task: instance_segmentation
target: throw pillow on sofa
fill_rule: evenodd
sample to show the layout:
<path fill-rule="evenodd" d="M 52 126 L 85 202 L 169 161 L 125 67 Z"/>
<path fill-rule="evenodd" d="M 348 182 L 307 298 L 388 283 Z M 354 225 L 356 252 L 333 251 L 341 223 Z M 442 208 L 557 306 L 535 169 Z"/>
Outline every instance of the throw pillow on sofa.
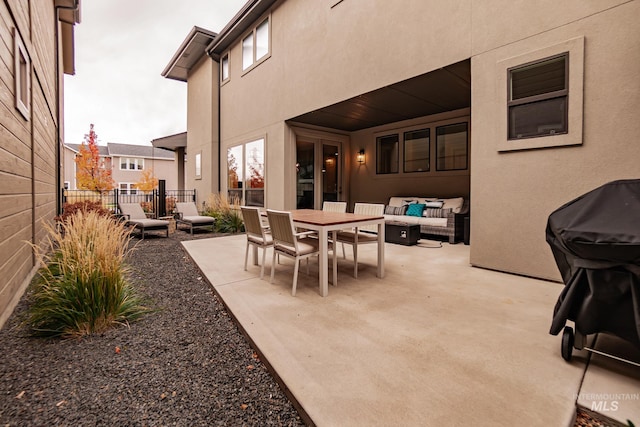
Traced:
<path fill-rule="evenodd" d="M 452 209 L 448 208 L 426 208 L 425 210 L 424 208 L 423 216 L 427 218 L 447 218 L 448 216 L 452 211 Z"/>
<path fill-rule="evenodd" d="M 406 205 L 404 206 L 386 206 L 385 209 L 384 214 L 389 215 L 405 215 L 407 207 Z"/>
<path fill-rule="evenodd" d="M 422 217 L 425 206 L 424 204 L 423 204 L 416 203 L 408 205 L 408 206 L 406 214 L 407 216 L 411 216 Z"/>
<path fill-rule="evenodd" d="M 438 201 L 429 201 L 425 202 L 425 208 L 442 208 L 444 204 L 444 201 L 440 200 L 436 200 Z"/>

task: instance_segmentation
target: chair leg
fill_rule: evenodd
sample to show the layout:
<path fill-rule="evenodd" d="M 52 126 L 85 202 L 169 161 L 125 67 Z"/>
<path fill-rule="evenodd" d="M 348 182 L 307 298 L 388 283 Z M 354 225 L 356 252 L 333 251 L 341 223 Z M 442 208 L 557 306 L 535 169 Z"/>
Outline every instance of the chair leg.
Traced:
<path fill-rule="evenodd" d="M 261 248 L 263 249 L 262 260 L 261 273 L 260 277 L 262 281 L 264 275 L 265 261 L 266 252 L 267 248 L 265 247 Z"/>
<path fill-rule="evenodd" d="M 337 286 L 337 256 L 336 252 L 337 242 L 333 247 L 333 286 Z"/>
<path fill-rule="evenodd" d="M 354 278 L 357 278 L 358 270 L 358 256 L 357 258 L 358 250 L 358 245 L 356 244 L 353 245 L 354 261 Z"/>
<path fill-rule="evenodd" d="M 250 246 L 249 242 L 247 242 L 245 254 L 244 270 L 247 271 L 247 264 L 248 260 L 249 246 Z"/>
<path fill-rule="evenodd" d="M 272 266 L 271 270 L 270 283 L 273 283 L 274 275 L 275 271 L 275 267 L 276 253 L 275 249 L 274 249 L 272 261 Z"/>
<path fill-rule="evenodd" d="M 342 247 L 343 259 L 346 259 L 345 249 L 344 242 L 341 243 Z"/>
<path fill-rule="evenodd" d="M 292 296 L 295 296 L 296 294 L 297 283 L 299 268 L 300 259 L 296 257 L 295 263 L 293 280 L 292 291 Z M 307 260 L 308 262 L 308 257 Z"/>

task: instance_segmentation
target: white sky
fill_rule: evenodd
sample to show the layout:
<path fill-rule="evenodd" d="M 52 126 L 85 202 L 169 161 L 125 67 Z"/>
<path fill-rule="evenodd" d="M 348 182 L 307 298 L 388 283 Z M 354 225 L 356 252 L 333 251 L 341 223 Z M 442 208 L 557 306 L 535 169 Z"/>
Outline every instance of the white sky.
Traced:
<path fill-rule="evenodd" d="M 218 33 L 243 6 L 247 0 L 83 0 L 81 4 L 81 23 L 75 26 L 75 46 L 76 74 L 72 76 L 65 75 L 65 143 L 81 143 L 92 122 L 101 145 L 110 142 L 127 144 L 150 145 L 151 140 L 186 131 L 186 83 L 164 78 L 160 75 L 194 25 Z"/>

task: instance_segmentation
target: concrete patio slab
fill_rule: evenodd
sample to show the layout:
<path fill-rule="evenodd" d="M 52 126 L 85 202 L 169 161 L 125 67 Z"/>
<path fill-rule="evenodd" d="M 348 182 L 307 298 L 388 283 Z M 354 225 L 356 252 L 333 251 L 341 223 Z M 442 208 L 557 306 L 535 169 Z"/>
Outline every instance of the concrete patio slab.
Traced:
<path fill-rule="evenodd" d="M 347 259 L 339 258 L 338 287 L 330 286 L 328 298 L 321 298 L 318 292 L 317 263 L 311 262 L 309 275 L 301 267 L 296 298 L 291 296 L 293 265 L 288 259 L 277 265 L 274 283 L 269 283 L 271 250 L 268 254 L 264 280 L 259 280 L 260 268 L 252 264 L 244 271 L 245 235 L 182 242 L 184 246 L 243 328 L 313 422 L 320 426 L 394 425 L 451 426 L 539 425 L 572 426 L 587 359 L 587 351 L 575 352 L 571 363 L 564 362 L 560 354 L 560 338 L 548 334 L 554 305 L 562 288 L 560 284 L 470 267 L 468 246 L 422 240 L 419 246 L 386 245 L 386 275 L 382 280 L 375 276 L 376 244 L 360 247 L 358 280 L 352 277 L 352 259 L 347 248 Z"/>

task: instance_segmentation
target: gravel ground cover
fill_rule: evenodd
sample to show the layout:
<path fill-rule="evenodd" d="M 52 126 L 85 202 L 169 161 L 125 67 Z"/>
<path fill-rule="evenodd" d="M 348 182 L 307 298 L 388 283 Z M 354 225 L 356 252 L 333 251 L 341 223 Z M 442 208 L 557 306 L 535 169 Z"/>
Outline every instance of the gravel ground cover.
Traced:
<path fill-rule="evenodd" d="M 298 413 L 232 320 L 202 275 L 181 246 L 180 241 L 193 238 L 187 233 L 178 230 L 168 238 L 151 236 L 131 241 L 137 246 L 130 256 L 131 279 L 156 311 L 127 327 L 117 328 L 101 335 L 77 340 L 30 338 L 21 321 L 27 307 L 28 294 L 24 296 L 12 316 L 0 331 L 0 338 L 3 354 L 0 358 L 0 426 L 90 426 L 94 425 L 123 426 L 295 426 L 304 425 Z M 211 238 L 211 232 L 195 233 L 194 238 Z"/>
<path fill-rule="evenodd" d="M 296 410 L 233 322 L 205 279 L 179 243 L 183 240 L 215 237 L 213 233 L 196 232 L 193 237 L 179 229 L 168 238 L 155 236 L 131 240 L 136 249 L 130 255 L 131 279 L 155 310 L 139 321 L 103 334 L 78 340 L 51 340 L 29 337 L 21 321 L 27 308 L 28 292 L 22 299 L 11 317 L 0 331 L 0 341 L 3 354 L 0 358 L 0 426 L 173 426 L 300 426 L 305 425 Z M 585 411 L 578 411 L 575 427 L 611 425 Z"/>

